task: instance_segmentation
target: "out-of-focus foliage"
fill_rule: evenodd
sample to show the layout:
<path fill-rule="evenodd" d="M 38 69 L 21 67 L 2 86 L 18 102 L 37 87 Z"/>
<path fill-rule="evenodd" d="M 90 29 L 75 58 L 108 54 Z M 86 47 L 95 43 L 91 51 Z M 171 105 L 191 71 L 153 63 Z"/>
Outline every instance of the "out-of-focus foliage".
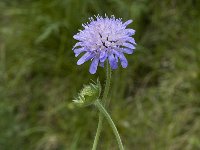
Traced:
<path fill-rule="evenodd" d="M 114 15 L 125 20 L 133 18 L 134 22 L 129 26 L 137 30 L 135 37 L 138 44 L 134 55 L 128 56 L 129 64 L 128 69 L 119 69 L 113 72 L 110 111 L 111 115 L 116 123 L 127 150 L 184 150 L 200 150 L 200 41 L 200 5 L 199 0 L 94 0 L 0 0 L 0 7 L 0 122 L 0 150 L 7 150 L 86 150 L 91 148 L 98 121 L 97 112 L 93 107 L 85 108 L 74 108 L 71 104 L 72 100 L 83 84 L 88 83 L 90 78 L 95 80 L 99 75 L 102 82 L 104 78 L 104 69 L 99 69 L 96 75 L 90 75 L 88 71 L 89 64 L 81 66 L 76 66 L 76 59 L 71 49 L 75 41 L 71 38 L 81 27 L 81 23 L 88 22 L 88 17 L 98 14 Z M 99 146 L 101 150 L 117 150 L 117 145 L 109 126 L 105 123 Z"/>

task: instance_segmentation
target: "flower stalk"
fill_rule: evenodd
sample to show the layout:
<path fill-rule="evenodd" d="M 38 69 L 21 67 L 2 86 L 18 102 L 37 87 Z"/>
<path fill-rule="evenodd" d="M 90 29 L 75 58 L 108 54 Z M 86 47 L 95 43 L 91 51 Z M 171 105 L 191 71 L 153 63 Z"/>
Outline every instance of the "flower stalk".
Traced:
<path fill-rule="evenodd" d="M 104 107 L 106 106 L 106 99 L 107 99 L 110 86 L 111 74 L 111 69 L 107 60 L 106 65 L 106 80 L 105 87 L 102 100 Z M 100 111 L 99 116 L 99 118 L 98 125 L 94 141 L 93 145 L 92 150 L 96 150 L 100 136 L 102 130 L 103 122 L 103 115 Z"/>
<path fill-rule="evenodd" d="M 103 106 L 99 101 L 98 99 L 95 103 L 95 105 L 101 113 L 101 114 L 105 115 L 104 116 L 107 120 L 112 129 L 118 143 L 119 148 L 120 150 L 124 150 L 124 149 L 120 136 L 116 127 L 112 119 L 106 110 Z"/>

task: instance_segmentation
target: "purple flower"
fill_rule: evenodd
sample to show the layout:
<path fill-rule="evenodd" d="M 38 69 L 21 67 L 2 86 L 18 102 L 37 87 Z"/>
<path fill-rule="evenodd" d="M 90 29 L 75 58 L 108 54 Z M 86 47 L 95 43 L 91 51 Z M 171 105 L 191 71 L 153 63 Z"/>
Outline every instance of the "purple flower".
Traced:
<path fill-rule="evenodd" d="M 72 37 L 80 42 L 77 42 L 73 48 L 76 57 L 83 52 L 84 52 L 83 56 L 78 60 L 77 64 L 80 65 L 84 63 L 89 60 L 93 61 L 92 62 L 89 71 L 91 74 L 95 74 L 97 69 L 98 65 L 103 67 L 104 66 L 104 62 L 108 59 L 110 65 L 112 69 L 117 69 L 119 60 L 120 60 L 122 68 L 126 68 L 128 64 L 128 62 L 126 58 L 125 59 L 124 53 L 128 54 L 132 54 L 136 44 L 134 38 L 130 36 L 135 35 L 135 30 L 129 28 L 125 28 L 131 23 L 132 23 L 132 20 L 129 20 L 123 23 L 121 19 L 117 19 L 113 16 L 109 17 L 105 16 L 104 18 L 98 15 L 95 19 L 91 18 L 89 18 L 91 23 L 83 24 L 84 30 L 79 30 L 81 31 Z"/>

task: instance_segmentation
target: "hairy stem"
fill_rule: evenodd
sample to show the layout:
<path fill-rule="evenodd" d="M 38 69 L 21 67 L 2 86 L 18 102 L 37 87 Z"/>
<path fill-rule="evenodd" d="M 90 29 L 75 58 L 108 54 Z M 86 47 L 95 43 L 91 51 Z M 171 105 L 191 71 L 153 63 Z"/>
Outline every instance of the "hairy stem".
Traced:
<path fill-rule="evenodd" d="M 118 143 L 119 148 L 120 150 L 124 150 L 122 142 L 120 136 L 116 127 L 112 119 L 106 110 L 101 103 L 97 100 L 95 103 L 95 106 L 99 109 L 100 113 L 104 115 L 105 119 L 106 118 L 112 129 Z"/>
<path fill-rule="evenodd" d="M 106 81 L 104 91 L 102 100 L 103 102 L 104 107 L 106 105 L 106 101 L 108 94 L 110 86 L 111 74 L 111 69 L 109 65 L 108 61 L 106 61 L 106 68 L 107 66 L 106 71 Z M 93 145 L 92 150 L 96 150 L 97 146 L 100 136 L 102 128 L 103 122 L 103 114 L 101 113 L 99 113 L 99 118 L 98 125 L 94 141 Z"/>

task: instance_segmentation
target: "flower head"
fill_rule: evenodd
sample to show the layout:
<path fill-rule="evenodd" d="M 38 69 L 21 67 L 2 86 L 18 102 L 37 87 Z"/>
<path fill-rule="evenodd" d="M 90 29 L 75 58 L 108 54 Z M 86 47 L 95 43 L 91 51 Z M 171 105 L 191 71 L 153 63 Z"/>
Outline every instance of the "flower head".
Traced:
<path fill-rule="evenodd" d="M 96 73 L 96 72 L 98 65 L 103 67 L 104 66 L 104 62 L 108 59 L 110 65 L 112 69 L 117 69 L 119 60 L 120 60 L 122 68 L 126 68 L 128 64 L 128 62 L 126 58 L 125 59 L 124 53 L 128 54 L 132 54 L 136 44 L 134 38 L 131 36 L 135 34 L 135 30 L 127 28 L 126 28 L 131 22 L 132 24 L 132 20 L 129 20 L 123 23 L 121 19 L 117 19 L 113 16 L 109 17 L 105 16 L 104 18 L 99 16 L 98 15 L 95 19 L 91 18 L 89 18 L 91 23 L 83 24 L 84 30 L 79 30 L 81 31 L 72 37 L 80 42 L 77 42 L 73 48 L 76 57 L 84 51 L 84 55 L 78 60 L 77 64 L 80 65 L 89 60 L 93 60 L 92 61 L 89 71 L 92 74 Z"/>

